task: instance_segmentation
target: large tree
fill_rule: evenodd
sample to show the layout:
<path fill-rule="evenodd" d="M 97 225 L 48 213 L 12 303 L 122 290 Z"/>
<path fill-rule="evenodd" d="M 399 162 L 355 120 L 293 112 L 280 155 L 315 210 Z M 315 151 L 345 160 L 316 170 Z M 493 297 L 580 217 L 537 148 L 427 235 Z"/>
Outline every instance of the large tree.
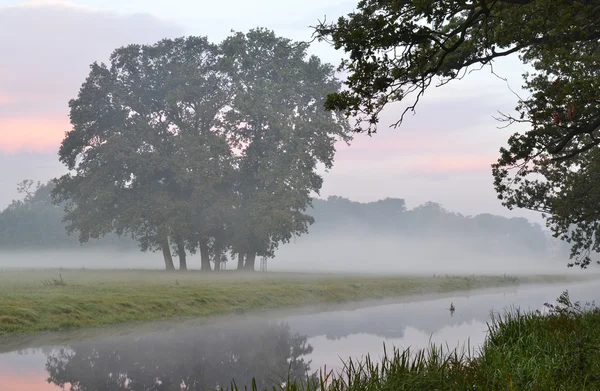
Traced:
<path fill-rule="evenodd" d="M 60 159 L 72 172 L 58 179 L 54 193 L 56 201 L 66 203 L 66 218 L 69 230 L 78 230 L 81 242 L 110 232 L 127 233 L 138 239 L 143 249 L 162 249 L 167 269 L 174 269 L 170 246 L 175 246 L 181 262 L 181 268 L 185 268 L 185 243 L 204 243 L 204 236 L 190 240 L 189 235 L 193 233 L 204 235 L 206 231 L 204 216 L 195 213 L 199 206 L 192 201 L 202 200 L 200 207 L 207 205 L 206 197 L 218 198 L 213 178 L 217 177 L 228 163 L 228 151 L 219 140 L 225 137 L 218 126 L 219 116 L 229 102 L 229 84 L 226 75 L 219 71 L 220 59 L 217 46 L 208 42 L 206 38 L 191 37 L 160 41 L 154 45 L 131 45 L 118 49 L 112 54 L 110 66 L 95 63 L 77 98 L 70 101 L 72 130 L 67 133 L 59 152 Z"/>
<path fill-rule="evenodd" d="M 350 126 L 341 114 L 324 110 L 323 104 L 328 94 L 339 90 L 341 84 L 334 78 L 334 68 L 313 56 L 307 58 L 307 45 L 278 37 L 272 31 L 257 29 L 244 34 L 236 33 L 219 45 L 210 44 L 206 38 L 192 37 L 161 41 L 153 45 L 131 45 L 118 49 L 112 54 L 110 66 L 95 63 L 77 98 L 70 102 L 72 128 L 60 147 L 60 159 L 72 172 L 56 180 L 55 202 L 64 202 L 69 230 L 79 232 L 81 242 L 111 232 L 131 235 L 139 241 L 143 250 L 163 250 L 166 269 L 174 269 L 171 248 L 179 255 L 181 269 L 186 268 L 186 251 L 200 251 L 202 270 L 210 270 L 212 258 L 218 271 L 224 252 L 231 250 L 245 261 L 245 268 L 253 270 L 256 256 L 271 256 L 278 244 L 306 231 L 313 219 L 304 212 L 310 205 L 310 193 L 318 193 L 323 181 L 316 168 L 320 162 L 327 169 L 332 167 L 336 141 L 349 141 Z"/>
<path fill-rule="evenodd" d="M 522 62 L 532 66 L 533 72 L 524 74 L 525 86 L 531 96 L 519 101 L 515 115 L 505 115 L 502 119 L 508 123 L 525 122 L 530 126 L 524 133 L 514 133 L 493 169 L 496 190 L 505 206 L 526 208 L 543 212 L 554 235 L 571 242 L 573 263 L 585 268 L 590 262 L 590 252 L 600 250 L 600 191 L 596 185 L 600 166 L 600 112 L 599 108 L 600 2 L 587 0 L 487 0 L 453 1 L 404 0 L 391 1 L 363 0 L 358 5 L 357 10 L 333 23 L 322 23 L 316 28 L 317 36 L 350 53 L 341 67 L 350 73 L 346 81 L 347 90 L 329 95 L 326 104 L 327 109 L 342 110 L 357 119 L 355 131 L 376 132 L 379 113 L 389 102 L 398 101 L 409 102 L 395 125 L 400 125 L 405 114 L 414 110 L 424 93 L 432 84 L 442 85 L 465 76 L 469 68 L 491 65 L 494 59 L 517 54 Z"/>
<path fill-rule="evenodd" d="M 334 75 L 334 67 L 323 63 L 315 56 L 307 56 L 308 45 L 278 37 L 270 30 L 256 29 L 246 34 L 236 33 L 222 43 L 224 55 L 230 66 L 235 87 L 231 110 L 225 118 L 236 131 L 235 146 L 239 152 L 237 191 L 239 198 L 236 223 L 233 228 L 235 251 L 240 255 L 240 261 L 245 257 L 245 268 L 253 270 L 256 256 L 272 256 L 279 243 L 289 241 L 293 236 L 305 233 L 314 219 L 304 211 L 311 205 L 311 194 L 319 193 L 323 180 L 316 167 L 321 164 L 327 169 L 332 168 L 336 141 L 350 142 L 350 127 L 341 113 L 324 111 L 323 104 L 328 94 L 339 90 L 341 85 Z"/>

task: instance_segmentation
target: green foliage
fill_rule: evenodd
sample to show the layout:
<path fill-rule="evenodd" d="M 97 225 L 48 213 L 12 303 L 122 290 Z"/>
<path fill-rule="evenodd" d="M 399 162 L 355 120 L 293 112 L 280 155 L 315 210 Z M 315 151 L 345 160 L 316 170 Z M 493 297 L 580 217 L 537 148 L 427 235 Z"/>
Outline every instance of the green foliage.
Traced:
<path fill-rule="evenodd" d="M 524 74 L 525 86 L 531 97 L 519 101 L 516 116 L 505 115 L 500 119 L 508 123 L 526 123 L 530 128 L 524 133 L 514 133 L 493 169 L 496 191 L 506 207 L 526 208 L 544 213 L 554 234 L 572 244 L 573 263 L 585 267 L 591 262 L 590 252 L 600 250 L 598 204 L 600 193 L 597 186 L 600 163 L 600 112 L 597 92 L 600 86 L 599 65 L 600 7 L 595 1 L 579 0 L 486 0 L 470 2 L 407 0 L 389 1 L 361 0 L 356 11 L 331 24 L 321 23 L 316 29 L 318 38 L 328 40 L 337 48 L 350 54 L 341 67 L 350 73 L 345 83 L 348 90 L 331 94 L 324 105 L 327 109 L 344 111 L 349 116 L 357 117 L 355 131 L 376 132 L 379 113 L 387 103 L 395 101 L 409 102 L 395 126 L 399 125 L 407 112 L 413 111 L 426 90 L 438 79 L 438 86 L 465 77 L 469 67 L 491 65 L 495 58 L 518 54 L 523 63 L 533 66 L 533 72 Z"/>
<path fill-rule="evenodd" d="M 171 268 L 171 244 L 182 260 L 187 251 L 200 251 L 205 269 L 211 250 L 216 260 L 227 247 L 253 260 L 257 255 L 270 256 L 279 243 L 305 232 L 312 219 L 303 212 L 310 204 L 310 193 L 320 191 L 323 178 L 315 171 L 318 162 L 331 169 L 337 140 L 350 141 L 349 128 L 344 117 L 323 110 L 322 103 L 328 94 L 340 89 L 333 67 L 307 55 L 306 46 L 278 37 L 272 31 L 257 29 L 244 34 L 237 32 L 217 46 L 202 37 L 166 39 L 152 45 L 131 45 L 114 50 L 109 65 L 95 63 L 77 98 L 70 101 L 72 130 L 67 133 L 59 152 L 60 159 L 72 172 L 58 179 L 53 194 L 56 202 L 65 204 L 65 219 L 69 232 L 78 231 L 81 243 L 113 232 L 130 235 L 138 240 L 143 250 L 162 250 L 167 268 Z"/>
<path fill-rule="evenodd" d="M 231 168 L 231 156 L 221 137 L 211 129 L 218 120 L 218 114 L 228 102 L 227 80 L 218 75 L 218 49 L 204 38 L 192 37 L 161 41 L 154 45 L 131 45 L 116 50 L 111 56 L 111 67 L 95 63 L 77 98 L 70 101 L 72 130 L 67 133 L 59 152 L 60 160 L 75 174 L 67 174 L 57 180 L 53 194 L 57 202 L 64 202 L 69 231 L 78 231 L 81 242 L 113 232 L 130 234 L 139 240 L 143 249 L 169 248 L 168 237 L 198 231 L 195 223 L 184 217 L 194 215 L 197 208 L 216 200 L 221 193 L 214 189 L 228 179 Z"/>
<path fill-rule="evenodd" d="M 323 111 L 322 104 L 328 93 L 339 90 L 340 84 L 335 77 L 333 66 L 322 63 L 315 55 L 306 59 L 307 45 L 280 38 L 270 31 L 259 29 L 246 34 L 236 33 L 222 43 L 225 60 L 233 70 L 232 79 L 237 88 L 232 103 L 233 110 L 229 111 L 225 120 L 231 127 L 237 129 L 235 133 L 236 142 L 244 146 L 239 157 L 236 188 L 240 195 L 239 210 L 234 227 L 235 235 L 234 244 L 235 252 L 255 253 L 261 256 L 272 256 L 279 243 L 289 241 L 292 237 L 306 232 L 313 219 L 304 212 L 311 202 L 311 193 L 318 193 L 322 185 L 323 179 L 316 171 L 317 164 L 321 163 L 328 169 L 332 168 L 335 150 L 334 141 L 338 139 L 346 142 L 350 141 L 349 130 L 346 121 L 335 113 Z"/>

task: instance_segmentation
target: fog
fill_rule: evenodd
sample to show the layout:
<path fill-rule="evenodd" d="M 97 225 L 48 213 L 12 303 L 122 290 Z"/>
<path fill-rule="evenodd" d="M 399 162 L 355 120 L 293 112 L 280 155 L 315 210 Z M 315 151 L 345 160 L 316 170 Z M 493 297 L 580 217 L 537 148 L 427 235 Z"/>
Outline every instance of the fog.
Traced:
<path fill-rule="evenodd" d="M 308 232 L 292 234 L 289 242 L 280 242 L 272 257 L 266 257 L 266 271 L 307 272 L 334 272 L 380 274 L 397 273 L 426 274 L 504 274 L 576 273 L 581 271 L 566 268 L 569 261 L 569 248 L 567 244 L 554 238 L 542 227 L 523 218 L 509 218 L 488 214 L 467 216 L 447 210 L 441 204 L 429 202 L 408 210 L 404 199 L 388 198 L 374 202 L 363 203 L 332 195 L 326 199 L 314 199 L 304 212 L 315 220 L 308 227 Z M 54 205 L 50 196 L 52 185 L 47 183 L 0 213 L 0 268 L 165 269 L 165 262 L 162 251 L 154 244 L 146 253 L 139 250 L 144 237 L 133 240 L 129 235 L 118 236 L 114 233 L 80 244 L 78 231 L 67 235 L 62 207 Z M 222 269 L 237 269 L 234 235 L 230 246 L 222 250 Z M 199 247 L 187 242 L 187 268 L 196 269 L 202 267 Z M 255 269 L 264 270 L 263 257 L 258 255 L 254 264 Z M 215 251 L 214 241 L 206 260 L 214 265 Z M 179 266 L 178 249 L 172 241 L 174 265 Z M 194 240 L 193 234 L 189 233 L 190 240 Z"/>
<path fill-rule="evenodd" d="M 316 198 L 306 212 L 316 219 L 305 234 L 295 236 L 287 243 L 280 244 L 273 257 L 266 259 L 266 271 L 321 273 L 334 272 L 372 274 L 406 273 L 415 274 L 551 274 L 582 273 L 579 269 L 567 268 L 569 249 L 567 244 L 550 236 L 542 227 L 525 219 L 512 219 L 491 215 L 464 216 L 444 209 L 441 205 L 430 202 L 409 210 L 402 199 L 387 199 L 369 203 L 358 203 L 342 197 L 330 197 L 326 200 Z M 26 203 L 13 205 L 0 215 L 0 247 L 5 248 L 0 254 L 0 268 L 165 269 L 162 251 L 140 251 L 138 242 L 126 236 L 118 237 L 113 234 L 81 244 L 77 240 L 77 233 L 67 235 L 62 219 L 63 211 L 50 203 L 48 188 L 42 187 Z M 198 250 L 187 254 L 188 269 L 198 269 L 202 266 Z M 237 268 L 237 258 L 227 251 L 227 261 L 221 268 L 232 270 Z M 263 258 L 259 256 L 254 267 L 263 271 Z M 16 228 L 11 224 L 11 216 L 18 216 L 19 222 Z M 178 258 L 174 252 L 174 264 L 178 266 Z"/>
<path fill-rule="evenodd" d="M 503 255 L 493 251 L 471 250 L 449 239 L 431 239 L 427 240 L 398 238 L 390 235 L 341 235 L 332 234 L 314 238 L 300 238 L 294 243 L 282 246 L 275 259 L 268 262 L 269 270 L 308 270 L 332 272 L 380 273 L 443 274 L 530 274 L 579 272 L 566 266 L 568 260 L 564 258 L 556 259 L 532 255 L 524 251 L 514 251 L 509 255 Z"/>
<path fill-rule="evenodd" d="M 428 240 L 399 238 L 384 234 L 374 235 L 338 234 L 332 233 L 319 236 L 307 235 L 287 244 L 281 245 L 274 258 L 267 260 L 267 270 L 271 272 L 293 272 L 312 273 L 327 272 L 373 274 L 477 274 L 579 274 L 597 270 L 593 264 L 588 271 L 567 267 L 568 257 L 550 257 L 536 256 L 524 251 L 512 251 L 510 255 L 503 255 L 496 252 L 468 249 L 449 239 L 432 239 Z M 133 250 L 83 248 L 79 249 L 57 250 L 25 250 L 0 252 L 0 268 L 133 269 L 165 269 L 161 252 L 144 252 Z M 188 269 L 200 269 L 200 254 L 188 255 Z M 235 260 L 228 259 L 225 269 L 236 269 Z M 260 264 L 257 259 L 257 271 Z"/>

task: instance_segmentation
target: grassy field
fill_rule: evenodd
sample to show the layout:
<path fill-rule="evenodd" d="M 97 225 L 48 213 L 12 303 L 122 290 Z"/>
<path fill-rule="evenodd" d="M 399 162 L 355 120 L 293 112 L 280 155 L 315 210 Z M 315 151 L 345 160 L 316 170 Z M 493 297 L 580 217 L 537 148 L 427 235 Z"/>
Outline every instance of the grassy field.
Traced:
<path fill-rule="evenodd" d="M 92 327 L 130 322 L 199 316 L 308 305 L 429 293 L 435 293 L 533 283 L 566 281 L 567 277 L 555 276 L 518 277 L 508 276 L 435 276 L 428 277 L 408 276 L 372 277 L 361 276 L 261 273 L 241 274 L 230 272 L 206 275 L 196 272 L 185 273 L 156 271 L 46 270 L 0 270 L 0 335 L 16 334 L 42 331 Z"/>

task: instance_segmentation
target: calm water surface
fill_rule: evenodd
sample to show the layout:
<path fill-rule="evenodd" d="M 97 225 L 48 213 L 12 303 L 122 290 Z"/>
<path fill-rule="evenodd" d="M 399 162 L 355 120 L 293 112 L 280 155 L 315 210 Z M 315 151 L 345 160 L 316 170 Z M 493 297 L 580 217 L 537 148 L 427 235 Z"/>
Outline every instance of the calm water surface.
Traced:
<path fill-rule="evenodd" d="M 525 310 L 542 309 L 545 302 L 552 302 L 567 288 L 573 300 L 600 302 L 600 282 L 590 282 L 531 286 L 456 294 L 443 297 L 414 297 L 411 301 L 378 303 L 365 307 L 364 302 L 358 307 L 344 306 L 344 310 L 307 311 L 294 315 L 277 313 L 231 316 L 211 321 L 129 329 L 103 330 L 101 335 L 53 334 L 28 341 L 0 340 L 0 378 L 0 391 L 45 391 L 49 390 L 98 391 L 157 391 L 204 390 L 230 385 L 233 379 L 241 389 L 255 376 L 259 387 L 270 385 L 288 374 L 303 377 L 325 366 L 336 369 L 349 357 L 361 358 L 368 353 L 375 357 L 382 355 L 384 343 L 389 350 L 394 346 L 401 348 L 424 348 L 431 342 L 456 347 L 465 346 L 467 340 L 475 348 L 484 341 L 491 310 L 498 313 L 515 306 Z M 455 308 L 453 315 L 448 310 L 452 302 Z"/>

